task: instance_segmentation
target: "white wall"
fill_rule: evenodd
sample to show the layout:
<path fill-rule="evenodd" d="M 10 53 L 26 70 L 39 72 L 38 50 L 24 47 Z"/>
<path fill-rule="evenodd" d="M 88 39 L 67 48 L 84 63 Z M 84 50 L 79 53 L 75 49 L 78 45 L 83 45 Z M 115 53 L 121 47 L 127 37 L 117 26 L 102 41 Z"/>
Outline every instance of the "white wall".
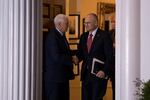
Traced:
<path fill-rule="evenodd" d="M 150 79 L 150 15 L 149 10 L 150 8 L 149 3 L 150 5 L 150 0 L 141 0 L 141 78 L 146 80 Z"/>

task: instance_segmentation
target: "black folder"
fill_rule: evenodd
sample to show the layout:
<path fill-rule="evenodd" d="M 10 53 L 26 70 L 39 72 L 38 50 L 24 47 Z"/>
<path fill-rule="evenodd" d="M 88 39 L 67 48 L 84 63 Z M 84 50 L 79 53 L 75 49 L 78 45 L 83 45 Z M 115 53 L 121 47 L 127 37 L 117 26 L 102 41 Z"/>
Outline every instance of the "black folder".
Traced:
<path fill-rule="evenodd" d="M 104 65 L 104 62 L 96 58 L 93 58 L 92 66 L 91 73 L 96 75 L 97 72 L 103 69 Z"/>
<path fill-rule="evenodd" d="M 96 58 L 93 58 L 92 65 L 91 73 L 95 75 L 96 75 L 98 71 L 103 70 L 105 62 L 104 64 L 104 61 L 102 61 Z M 105 76 L 105 80 L 106 79 L 109 77 Z"/>

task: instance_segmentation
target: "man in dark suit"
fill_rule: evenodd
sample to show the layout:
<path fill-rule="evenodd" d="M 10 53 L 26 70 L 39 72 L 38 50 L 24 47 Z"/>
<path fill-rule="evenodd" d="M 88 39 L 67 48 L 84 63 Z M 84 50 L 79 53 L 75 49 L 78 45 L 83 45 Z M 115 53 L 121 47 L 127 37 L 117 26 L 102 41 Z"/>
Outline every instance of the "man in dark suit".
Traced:
<path fill-rule="evenodd" d="M 63 14 L 58 14 L 54 19 L 55 28 L 50 30 L 50 31 L 46 39 L 45 46 L 45 61 L 44 76 L 45 94 L 46 100 L 69 100 L 69 80 L 74 79 L 73 68 L 72 58 L 69 46 L 67 41 L 65 37 L 65 32 L 67 31 L 68 27 L 68 17 Z"/>
<path fill-rule="evenodd" d="M 76 57 L 77 55 L 78 60 L 74 59 L 74 62 L 77 63 L 79 59 L 79 61 L 83 61 L 82 66 L 81 72 L 82 90 L 82 100 L 103 100 L 103 96 L 104 96 L 106 92 L 107 86 L 108 77 L 112 58 L 112 42 L 109 33 L 106 32 L 99 29 L 98 26 L 98 19 L 96 14 L 92 13 L 91 13 L 86 16 L 84 24 L 87 31 L 81 35 L 80 41 L 78 47 L 78 51 Z M 92 64 L 93 58 L 99 59 L 100 60 L 104 62 L 104 65 L 103 65 L 101 70 L 97 70 L 96 74 L 92 74 L 91 71 Z M 92 40 L 90 39 L 92 36 Z M 100 66 L 96 66 L 94 67 L 98 67 Z"/>
<path fill-rule="evenodd" d="M 111 67 L 111 71 L 110 78 L 112 86 L 112 92 L 113 96 L 112 94 L 113 100 L 115 100 L 115 14 L 112 14 L 111 18 L 110 16 L 111 26 L 110 35 L 113 42 L 113 61 Z"/>

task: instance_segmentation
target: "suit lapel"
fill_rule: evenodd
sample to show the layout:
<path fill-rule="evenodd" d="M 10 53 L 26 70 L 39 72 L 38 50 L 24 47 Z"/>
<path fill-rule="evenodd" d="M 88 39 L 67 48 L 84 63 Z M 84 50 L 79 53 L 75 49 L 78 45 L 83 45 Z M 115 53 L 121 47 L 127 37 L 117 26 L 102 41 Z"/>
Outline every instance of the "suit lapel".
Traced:
<path fill-rule="evenodd" d="M 94 51 L 95 48 L 97 43 L 96 42 L 100 39 L 101 35 L 100 29 L 98 29 L 93 40 L 90 53 Z"/>
<path fill-rule="evenodd" d="M 66 36 L 64 34 L 63 39 L 68 49 L 70 49 Z"/>
<path fill-rule="evenodd" d="M 61 35 L 58 30 L 55 29 L 56 32 L 59 39 L 60 42 L 61 40 L 62 45 L 63 45 L 68 49 L 69 49 L 69 45 L 67 41 L 66 37 Z"/>
<path fill-rule="evenodd" d="M 85 42 L 86 46 L 85 44 L 85 50 L 88 55 L 87 43 L 89 32 L 86 32 L 88 33 L 84 33 L 86 34 L 85 37 Z"/>

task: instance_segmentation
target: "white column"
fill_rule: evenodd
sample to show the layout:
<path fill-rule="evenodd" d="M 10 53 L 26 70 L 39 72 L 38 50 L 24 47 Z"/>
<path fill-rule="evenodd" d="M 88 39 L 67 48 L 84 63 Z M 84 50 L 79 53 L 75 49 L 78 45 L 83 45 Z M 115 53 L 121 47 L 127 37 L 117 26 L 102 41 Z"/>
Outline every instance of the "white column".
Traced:
<path fill-rule="evenodd" d="M 137 100 L 135 95 L 134 95 L 136 91 L 135 91 L 136 89 L 133 81 L 137 80 L 136 79 L 136 78 L 140 78 L 140 0 L 117 0 L 116 4 L 116 19 L 117 25 L 116 30 L 117 28 L 116 35 L 116 100 Z"/>
<path fill-rule="evenodd" d="M 42 100 L 42 95 L 41 97 L 42 91 L 42 80 L 42 65 L 41 61 L 42 57 L 42 35 L 41 28 L 42 30 L 41 23 L 41 0 L 0 0 L 0 100 Z"/>
<path fill-rule="evenodd" d="M 149 39 L 150 35 L 150 18 L 149 20 L 150 16 L 150 13 L 147 12 L 148 9 L 150 9 L 149 3 L 150 5 L 150 0 L 141 0 L 141 79 L 145 81 L 148 81 L 150 78 L 150 71 L 149 73 L 150 67 L 150 62 L 149 58 L 150 60 L 150 55 L 149 50 L 150 52 L 150 47 L 149 42 L 150 44 L 150 37 Z"/>

